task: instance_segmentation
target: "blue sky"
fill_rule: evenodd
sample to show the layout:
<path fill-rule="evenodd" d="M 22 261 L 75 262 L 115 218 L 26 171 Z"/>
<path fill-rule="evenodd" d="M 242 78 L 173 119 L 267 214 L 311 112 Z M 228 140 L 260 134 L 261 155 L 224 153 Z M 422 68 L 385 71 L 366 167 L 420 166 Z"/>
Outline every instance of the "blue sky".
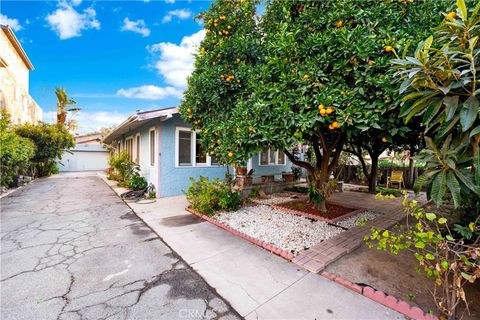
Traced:
<path fill-rule="evenodd" d="M 151 0 L 147 1 L 84 1 L 78 0 L 58 1 L 4 1 L 0 2 L 0 23 L 11 25 L 36 69 L 30 73 L 30 94 L 44 110 L 44 121 L 53 121 L 55 106 L 54 88 L 58 86 L 64 87 L 77 101 L 82 110 L 76 116 L 82 133 L 114 125 L 136 110 L 143 110 L 177 105 L 186 84 L 186 78 L 193 68 L 192 54 L 204 35 L 201 24 L 193 20 L 194 16 L 209 7 L 210 1 Z"/>

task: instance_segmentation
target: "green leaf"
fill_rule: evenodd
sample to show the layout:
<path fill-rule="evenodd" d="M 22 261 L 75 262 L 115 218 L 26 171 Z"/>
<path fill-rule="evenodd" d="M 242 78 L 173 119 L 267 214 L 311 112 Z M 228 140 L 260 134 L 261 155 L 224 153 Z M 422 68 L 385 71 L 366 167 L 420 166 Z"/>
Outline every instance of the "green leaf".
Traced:
<path fill-rule="evenodd" d="M 472 130 L 469 135 L 470 139 L 471 138 L 476 135 L 479 134 L 480 134 L 480 125 L 479 125 L 473 129 Z"/>
<path fill-rule="evenodd" d="M 463 132 L 467 131 L 473 124 L 477 116 L 479 107 L 479 103 L 476 97 L 472 96 L 467 99 L 463 105 L 462 109 L 460 111 L 460 124 L 461 122 Z"/>
<path fill-rule="evenodd" d="M 446 175 L 445 171 L 443 171 L 435 177 L 432 182 L 431 198 L 437 206 L 438 208 L 441 204 L 446 190 Z M 427 218 L 428 220 L 428 215 Z"/>
<path fill-rule="evenodd" d="M 447 221 L 447 219 L 443 217 L 439 219 L 438 218 L 438 223 L 441 224 L 445 224 Z"/>
<path fill-rule="evenodd" d="M 446 112 L 446 117 L 445 121 L 450 121 L 453 117 L 454 116 L 458 106 L 459 96 L 448 96 L 443 99 L 443 103 L 444 103 L 446 107 L 445 114 Z"/>
<path fill-rule="evenodd" d="M 457 208 L 460 206 L 461 202 L 461 197 L 460 193 L 461 189 L 460 185 L 453 172 L 448 172 L 446 176 L 446 183 L 449 190 L 452 196 L 454 203 L 454 207 Z"/>
<path fill-rule="evenodd" d="M 448 262 L 444 260 L 441 262 L 442 269 L 443 268 L 445 270 L 447 270 L 449 266 Z"/>
<path fill-rule="evenodd" d="M 467 280 L 470 281 L 470 280 L 472 276 L 464 272 L 461 272 L 462 277 Z"/>
<path fill-rule="evenodd" d="M 472 222 L 470 222 L 469 225 L 470 232 L 471 230 L 473 233 L 474 230 L 474 226 L 476 225 Z"/>
<path fill-rule="evenodd" d="M 454 241 L 454 238 L 450 235 L 446 235 L 446 239 L 450 241 Z"/>
<path fill-rule="evenodd" d="M 457 0 L 456 4 L 460 11 L 462 20 L 465 21 L 466 21 L 468 16 L 467 13 L 467 8 L 464 0 Z"/>
<path fill-rule="evenodd" d="M 423 249 L 425 247 L 425 243 L 421 241 L 419 241 L 415 243 L 415 247 L 421 249 Z"/>
<path fill-rule="evenodd" d="M 425 256 L 426 259 L 430 260 L 434 260 L 435 258 L 435 256 L 433 254 L 429 253 L 428 252 Z"/>
<path fill-rule="evenodd" d="M 435 215 L 437 214 L 431 213 L 426 213 L 426 216 L 427 220 L 431 221 L 435 220 L 437 216 Z"/>

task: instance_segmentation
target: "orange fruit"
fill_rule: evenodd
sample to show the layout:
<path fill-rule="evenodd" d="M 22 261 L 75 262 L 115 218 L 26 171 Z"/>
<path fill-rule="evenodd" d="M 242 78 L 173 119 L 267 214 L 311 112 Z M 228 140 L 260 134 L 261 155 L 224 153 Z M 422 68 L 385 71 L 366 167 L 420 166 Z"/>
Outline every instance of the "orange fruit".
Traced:
<path fill-rule="evenodd" d="M 227 155 L 229 156 L 227 157 L 233 157 L 233 152 L 231 151 L 229 151 Z"/>
<path fill-rule="evenodd" d="M 382 137 L 382 142 L 385 143 L 389 141 L 384 137 Z"/>
<path fill-rule="evenodd" d="M 450 20 L 454 20 L 457 16 L 456 12 L 453 11 L 449 13 L 446 15 L 446 17 L 449 21 Z"/>
<path fill-rule="evenodd" d="M 369 66 L 371 66 L 375 63 L 374 62 L 373 60 L 369 60 L 368 63 Z"/>
<path fill-rule="evenodd" d="M 331 123 L 329 126 L 330 131 L 331 130 L 335 129 L 335 128 Z"/>
<path fill-rule="evenodd" d="M 343 20 L 339 20 L 336 24 L 336 28 L 341 28 L 343 25 Z"/>
<path fill-rule="evenodd" d="M 253 126 L 249 126 L 249 131 L 252 132 L 254 131 L 254 127 Z"/>
<path fill-rule="evenodd" d="M 335 128 L 339 128 L 340 126 L 337 121 L 334 121 L 332 124 L 333 127 Z"/>
<path fill-rule="evenodd" d="M 325 116 L 326 112 L 326 110 L 324 109 L 320 109 L 319 112 L 321 116 Z"/>
<path fill-rule="evenodd" d="M 386 52 L 391 52 L 395 49 L 391 46 L 386 46 L 385 49 Z"/>
<path fill-rule="evenodd" d="M 333 111 L 333 108 L 330 108 L 330 107 L 326 109 L 326 112 L 329 116 L 329 114 L 333 113 L 334 109 Z"/>

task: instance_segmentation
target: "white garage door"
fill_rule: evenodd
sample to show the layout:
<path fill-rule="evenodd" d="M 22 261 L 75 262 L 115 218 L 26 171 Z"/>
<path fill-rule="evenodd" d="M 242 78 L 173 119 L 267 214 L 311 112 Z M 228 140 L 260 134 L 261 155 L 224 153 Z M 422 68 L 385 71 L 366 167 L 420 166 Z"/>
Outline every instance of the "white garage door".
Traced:
<path fill-rule="evenodd" d="M 101 146 L 90 147 L 86 147 L 86 145 L 77 145 L 74 149 L 69 152 L 64 152 L 61 160 L 57 162 L 58 167 L 61 172 L 80 171 L 96 171 L 105 170 L 108 166 L 108 153 L 106 150 L 98 148 Z"/>

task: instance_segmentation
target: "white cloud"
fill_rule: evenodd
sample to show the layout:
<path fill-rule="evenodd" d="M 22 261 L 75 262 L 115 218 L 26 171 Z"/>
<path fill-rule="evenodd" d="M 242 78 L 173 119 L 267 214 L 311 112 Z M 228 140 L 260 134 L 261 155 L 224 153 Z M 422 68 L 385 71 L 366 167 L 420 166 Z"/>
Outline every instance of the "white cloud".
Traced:
<path fill-rule="evenodd" d="M 181 97 L 182 91 L 176 88 L 170 86 L 164 87 L 160 87 L 153 85 L 142 85 L 144 86 L 130 88 L 126 89 L 121 89 L 117 91 L 117 95 L 122 97 L 131 98 L 145 99 L 152 100 L 160 100 L 172 96 L 177 97 Z"/>
<path fill-rule="evenodd" d="M 77 111 L 73 117 L 77 122 L 78 126 L 77 133 L 87 133 L 97 131 L 103 128 L 111 127 L 119 124 L 126 119 L 128 115 L 121 113 L 117 111 L 110 112 L 106 111 L 97 111 L 93 112 L 85 111 Z M 43 114 L 43 118 L 45 122 L 54 123 L 56 120 L 56 111 L 50 111 Z"/>
<path fill-rule="evenodd" d="M 175 3 L 175 0 L 165 0 L 166 3 L 171 3 L 169 4 Z"/>
<path fill-rule="evenodd" d="M 160 75 L 162 75 L 166 83 L 176 88 L 183 89 L 187 86 L 187 78 L 193 70 L 194 62 L 194 54 L 205 35 L 205 29 L 193 34 L 193 35 L 183 37 L 179 45 L 168 42 L 163 42 L 153 45 L 148 48 L 152 53 L 159 53 L 159 58 L 155 65 L 155 67 Z"/>
<path fill-rule="evenodd" d="M 17 19 L 9 18 L 7 16 L 0 13 L 0 24 L 10 26 L 12 30 L 16 31 L 16 32 L 22 29 L 23 27 L 20 25 L 18 20 Z"/>
<path fill-rule="evenodd" d="M 144 20 L 140 20 L 134 21 L 128 19 L 130 18 L 124 18 L 123 23 L 124 21 L 124 24 L 121 29 L 121 31 L 130 31 L 141 34 L 144 38 L 150 35 L 150 29 L 147 28 L 145 24 Z"/>
<path fill-rule="evenodd" d="M 180 44 L 166 42 L 162 42 L 146 48 L 153 54 L 158 54 L 158 58 L 154 65 L 158 72 L 163 78 L 166 84 L 165 88 L 153 85 L 147 85 L 125 89 L 121 89 L 117 91 L 117 95 L 122 97 L 155 100 L 160 100 L 169 97 L 175 97 L 180 98 L 187 85 L 187 79 L 193 70 L 194 62 L 194 54 L 205 35 L 205 29 L 193 34 L 194 35 L 182 37 Z"/>
<path fill-rule="evenodd" d="M 192 16 L 192 12 L 190 10 L 186 9 L 177 9 L 168 12 L 167 15 L 164 16 L 162 20 L 162 23 L 167 23 L 171 21 L 172 21 L 173 17 L 177 17 L 178 19 L 183 20 L 190 18 Z"/>
<path fill-rule="evenodd" d="M 71 0 L 71 2 L 73 6 L 77 6 L 81 4 L 82 2 L 82 0 Z"/>
<path fill-rule="evenodd" d="M 100 29 L 100 23 L 96 18 L 96 11 L 90 7 L 86 9 L 81 14 L 70 5 L 65 2 L 60 2 L 56 11 L 47 16 L 46 19 L 52 30 L 56 32 L 62 40 L 80 36 L 82 30 L 93 29 Z"/>

